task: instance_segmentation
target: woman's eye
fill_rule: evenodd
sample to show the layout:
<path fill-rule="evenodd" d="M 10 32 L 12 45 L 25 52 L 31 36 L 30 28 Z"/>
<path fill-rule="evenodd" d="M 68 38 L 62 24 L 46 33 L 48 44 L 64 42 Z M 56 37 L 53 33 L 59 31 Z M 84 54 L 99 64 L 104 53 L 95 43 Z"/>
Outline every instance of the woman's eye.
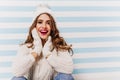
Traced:
<path fill-rule="evenodd" d="M 46 23 L 50 25 L 52 23 L 50 21 Z"/>
<path fill-rule="evenodd" d="M 43 22 L 39 21 L 37 23 L 41 24 Z"/>
<path fill-rule="evenodd" d="M 51 24 L 49 22 L 46 24 Z"/>

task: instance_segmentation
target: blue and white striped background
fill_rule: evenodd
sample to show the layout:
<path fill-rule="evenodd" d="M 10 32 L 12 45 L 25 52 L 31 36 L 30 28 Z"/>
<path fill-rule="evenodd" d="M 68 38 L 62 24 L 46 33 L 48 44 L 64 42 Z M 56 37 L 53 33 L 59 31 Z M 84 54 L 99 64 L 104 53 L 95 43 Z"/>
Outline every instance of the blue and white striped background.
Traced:
<path fill-rule="evenodd" d="M 15 55 L 16 55 L 18 44 L 19 44 L 25 40 L 27 32 L 32 20 L 32 11 L 34 11 L 36 5 L 41 2 L 41 1 L 49 4 L 55 12 L 57 17 L 58 27 L 61 33 L 70 45 L 71 42 L 73 44 L 74 54 L 73 58 L 74 62 L 74 69 L 73 74 L 75 78 L 75 80 L 120 80 L 120 0 L 0 0 L 0 80 L 10 80 L 10 79 L 13 75 L 11 72 L 11 65 Z"/>

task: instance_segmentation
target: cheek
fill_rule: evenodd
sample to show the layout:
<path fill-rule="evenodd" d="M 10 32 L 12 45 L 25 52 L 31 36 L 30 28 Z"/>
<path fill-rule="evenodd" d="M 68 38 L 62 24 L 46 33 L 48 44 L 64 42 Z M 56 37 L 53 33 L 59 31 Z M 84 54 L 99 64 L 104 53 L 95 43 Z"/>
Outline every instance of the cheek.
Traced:
<path fill-rule="evenodd" d="M 36 24 L 36 27 L 37 29 L 40 28 L 41 25 L 40 24 Z"/>
<path fill-rule="evenodd" d="M 50 31 L 51 31 L 51 27 L 49 26 L 46 28 Z"/>
<path fill-rule="evenodd" d="M 37 28 L 38 32 L 42 29 L 41 25 L 36 25 L 36 30 Z"/>

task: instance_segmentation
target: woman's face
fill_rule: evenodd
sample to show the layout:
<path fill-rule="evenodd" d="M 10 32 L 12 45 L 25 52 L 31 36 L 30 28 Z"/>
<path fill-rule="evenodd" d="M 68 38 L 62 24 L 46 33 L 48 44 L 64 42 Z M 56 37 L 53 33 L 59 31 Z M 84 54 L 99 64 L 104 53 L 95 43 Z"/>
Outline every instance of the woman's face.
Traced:
<path fill-rule="evenodd" d="M 50 34 L 51 30 L 51 26 L 49 25 L 51 25 L 51 21 L 48 15 L 47 14 L 43 14 L 39 16 L 37 21 L 36 28 L 38 32 L 40 38 L 45 40 L 46 39 L 47 39 Z"/>

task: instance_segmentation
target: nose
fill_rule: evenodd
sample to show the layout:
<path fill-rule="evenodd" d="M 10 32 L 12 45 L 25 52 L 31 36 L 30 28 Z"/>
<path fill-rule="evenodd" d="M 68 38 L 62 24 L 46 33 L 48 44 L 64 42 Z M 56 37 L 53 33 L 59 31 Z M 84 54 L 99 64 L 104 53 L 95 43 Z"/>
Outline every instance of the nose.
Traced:
<path fill-rule="evenodd" d="M 46 27 L 46 23 L 43 22 L 42 25 L 43 29 L 44 28 Z"/>

